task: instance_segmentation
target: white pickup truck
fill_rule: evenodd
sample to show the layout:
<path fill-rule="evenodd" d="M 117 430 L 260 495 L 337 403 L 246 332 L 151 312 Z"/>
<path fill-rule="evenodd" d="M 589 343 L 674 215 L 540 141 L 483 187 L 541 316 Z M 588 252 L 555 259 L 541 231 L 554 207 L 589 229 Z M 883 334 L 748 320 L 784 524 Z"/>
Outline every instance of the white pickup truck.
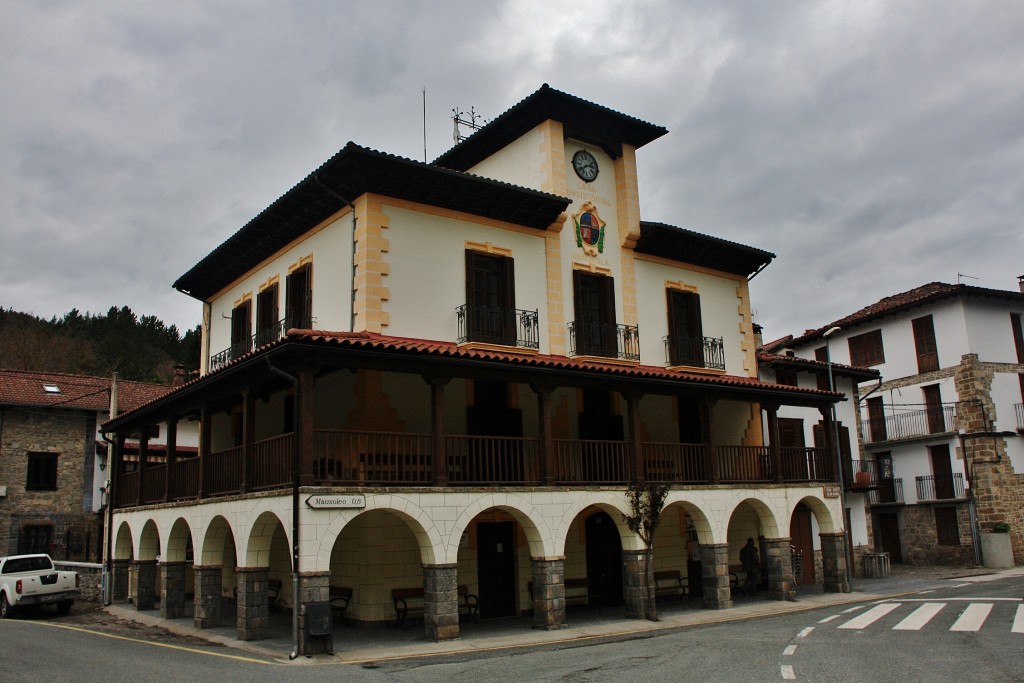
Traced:
<path fill-rule="evenodd" d="M 44 554 L 20 555 L 0 558 L 0 619 L 8 617 L 15 607 L 55 604 L 59 614 L 65 614 L 70 610 L 75 598 L 80 594 L 78 573 L 71 571 L 56 571 L 50 557 Z"/>

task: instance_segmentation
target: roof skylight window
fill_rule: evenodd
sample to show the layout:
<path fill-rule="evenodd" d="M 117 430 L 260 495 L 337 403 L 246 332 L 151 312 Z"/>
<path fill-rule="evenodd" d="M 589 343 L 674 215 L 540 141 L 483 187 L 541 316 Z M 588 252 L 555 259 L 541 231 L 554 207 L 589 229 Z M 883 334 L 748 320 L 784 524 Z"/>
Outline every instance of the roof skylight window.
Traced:
<path fill-rule="evenodd" d="M 48 394 L 62 394 L 60 387 L 55 384 L 47 383 L 43 385 L 44 392 Z"/>

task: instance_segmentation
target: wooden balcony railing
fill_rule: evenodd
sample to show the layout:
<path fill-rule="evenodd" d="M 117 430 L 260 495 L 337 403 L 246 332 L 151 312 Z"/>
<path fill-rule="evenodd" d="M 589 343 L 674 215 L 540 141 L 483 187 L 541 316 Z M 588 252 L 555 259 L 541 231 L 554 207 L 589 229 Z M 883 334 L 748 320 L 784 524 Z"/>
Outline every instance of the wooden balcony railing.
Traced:
<path fill-rule="evenodd" d="M 582 483 L 601 484 L 625 484 L 630 482 L 628 445 L 626 442 L 593 440 L 554 440 L 554 459 L 557 484 L 578 484 Z"/>
<path fill-rule="evenodd" d="M 707 468 L 708 448 L 702 444 L 650 443 L 643 443 L 645 478 L 651 482 L 696 484 L 707 481 Z"/>
<path fill-rule="evenodd" d="M 324 486 L 434 486 L 434 438 L 431 434 L 327 430 L 314 431 L 313 483 Z M 640 445 L 646 480 L 683 485 L 710 485 L 712 467 L 718 471 L 720 483 L 743 484 L 776 482 L 771 451 L 768 447 L 645 442 Z M 448 486 L 537 486 L 543 481 L 540 438 L 448 435 L 444 439 Z M 243 487 L 244 449 L 240 446 L 209 453 L 202 461 L 203 498 L 290 487 L 294 437 L 290 433 L 255 442 Z M 626 485 L 633 480 L 631 444 L 625 441 L 554 439 L 549 463 L 556 485 Z M 192 500 L 200 494 L 200 457 L 176 459 L 170 465 L 152 464 L 142 470 L 125 473 L 118 478 L 115 504 L 120 507 L 163 501 L 168 495 L 172 501 Z M 833 466 L 825 448 L 782 448 L 782 481 L 794 483 L 833 481 Z"/>
<path fill-rule="evenodd" d="M 718 452 L 720 477 L 723 483 L 768 482 L 773 480 L 772 466 L 770 448 L 758 446 L 724 446 L 720 445 L 716 448 Z"/>

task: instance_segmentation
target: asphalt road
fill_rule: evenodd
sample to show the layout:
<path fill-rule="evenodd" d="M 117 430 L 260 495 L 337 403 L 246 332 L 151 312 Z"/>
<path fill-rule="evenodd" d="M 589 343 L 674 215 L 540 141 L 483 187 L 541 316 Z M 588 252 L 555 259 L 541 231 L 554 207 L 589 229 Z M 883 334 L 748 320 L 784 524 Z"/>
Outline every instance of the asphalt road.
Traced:
<path fill-rule="evenodd" d="M 102 623 L 106 615 L 73 614 L 65 620 L 47 611 L 0 622 L 0 680 L 7 682 L 98 681 L 205 681 L 258 683 L 264 681 L 435 681 L 447 683 L 494 681 L 713 681 L 717 683 L 763 681 L 925 681 L 942 680 L 999 682 L 1024 680 L 1024 578 L 1016 577 L 981 583 L 971 583 L 883 601 L 691 628 L 623 641 L 587 643 L 571 647 L 554 646 L 449 657 L 382 662 L 374 667 L 340 665 L 325 657 L 283 663 L 194 639 L 119 623 Z"/>

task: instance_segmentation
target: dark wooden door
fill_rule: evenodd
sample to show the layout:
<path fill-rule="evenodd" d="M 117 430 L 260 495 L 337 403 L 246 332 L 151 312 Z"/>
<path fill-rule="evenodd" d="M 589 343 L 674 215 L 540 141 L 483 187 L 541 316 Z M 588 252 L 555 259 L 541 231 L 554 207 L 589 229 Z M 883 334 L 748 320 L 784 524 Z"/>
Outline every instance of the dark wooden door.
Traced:
<path fill-rule="evenodd" d="M 613 606 L 622 604 L 622 548 L 619 533 L 611 517 L 602 511 L 587 517 L 585 524 L 586 545 L 587 575 L 591 606 Z"/>
<path fill-rule="evenodd" d="M 790 532 L 792 545 L 800 553 L 798 574 L 795 578 L 798 585 L 814 584 L 815 580 L 814 565 L 814 552 L 812 526 L 811 520 L 812 512 L 806 505 L 800 504 L 795 508 L 791 521 L 791 528 Z"/>
<path fill-rule="evenodd" d="M 955 497 L 952 468 L 948 444 L 929 447 L 929 452 L 932 466 L 935 495 L 936 499 L 950 499 Z"/>
<path fill-rule="evenodd" d="M 477 551 L 480 612 L 481 618 L 494 618 L 516 616 L 515 553 L 515 522 L 482 522 L 477 524 Z"/>
<path fill-rule="evenodd" d="M 902 563 L 901 547 L 898 516 L 894 513 L 886 513 L 877 515 L 879 535 L 882 551 L 888 553 L 891 563 Z"/>
<path fill-rule="evenodd" d="M 614 285 L 612 278 L 574 271 L 575 348 L 577 354 L 616 357 L 618 353 L 618 344 L 615 312 Z"/>

